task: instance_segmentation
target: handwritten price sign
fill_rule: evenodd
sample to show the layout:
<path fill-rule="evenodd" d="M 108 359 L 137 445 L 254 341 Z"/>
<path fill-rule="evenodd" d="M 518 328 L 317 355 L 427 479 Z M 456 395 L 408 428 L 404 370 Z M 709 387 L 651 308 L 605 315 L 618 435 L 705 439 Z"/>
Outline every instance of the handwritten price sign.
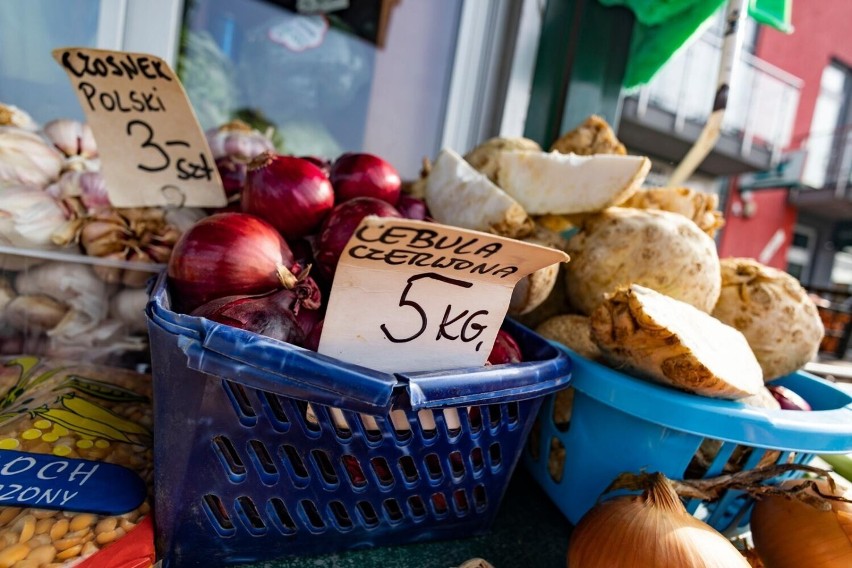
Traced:
<path fill-rule="evenodd" d="M 117 207 L 178 206 L 201 207 L 220 207 L 226 204 L 225 192 L 208 145 L 178 78 L 161 58 L 144 54 L 82 48 L 59 48 L 52 52 L 55 59 L 67 72 L 98 143 L 101 165 L 111 203 Z"/>
<path fill-rule="evenodd" d="M 514 285 L 524 276 L 552 264 L 569 260 L 563 251 L 483 233 L 418 221 L 368 217 L 363 220 L 344 250 L 336 271 L 318 352 L 346 361 L 387 372 L 437 370 L 484 365 L 508 309 Z"/>

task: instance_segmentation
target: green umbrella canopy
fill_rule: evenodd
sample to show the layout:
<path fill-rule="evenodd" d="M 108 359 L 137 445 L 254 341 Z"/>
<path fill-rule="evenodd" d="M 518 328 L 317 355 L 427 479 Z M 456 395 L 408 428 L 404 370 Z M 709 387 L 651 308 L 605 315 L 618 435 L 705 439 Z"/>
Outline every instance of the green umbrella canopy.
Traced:
<path fill-rule="evenodd" d="M 714 12 L 724 4 L 726 0 L 598 0 L 604 6 L 625 6 L 634 12 L 636 19 L 623 85 L 626 89 L 648 83 L 654 75 L 677 51 L 704 30 Z M 749 15 L 759 23 L 771 26 L 786 33 L 791 33 L 791 0 L 749 0 Z"/>

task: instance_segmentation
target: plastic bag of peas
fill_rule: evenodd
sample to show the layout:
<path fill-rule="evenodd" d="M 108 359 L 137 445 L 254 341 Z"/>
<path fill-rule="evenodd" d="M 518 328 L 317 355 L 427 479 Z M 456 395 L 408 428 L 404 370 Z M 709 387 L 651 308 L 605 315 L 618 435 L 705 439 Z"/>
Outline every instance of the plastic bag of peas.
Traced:
<path fill-rule="evenodd" d="M 109 515 L 57 509 L 56 496 L 38 485 L 27 487 L 14 483 L 9 474 L 21 469 L 3 456 L 19 455 L 8 451 L 50 455 L 67 460 L 80 459 L 116 464 L 134 471 L 150 486 L 153 472 L 151 386 L 150 376 L 123 369 L 21 355 L 0 358 L 0 567 L 28 568 L 78 565 L 84 558 L 86 567 L 119 568 L 110 558 L 127 557 L 154 560 L 153 540 L 149 522 L 136 529 L 150 511 L 149 498 L 134 510 L 120 515 Z M 52 479 L 59 466 L 35 474 L 41 479 Z M 136 528 L 135 538 L 121 539 Z M 128 553 L 126 549 L 132 541 L 134 549 Z"/>

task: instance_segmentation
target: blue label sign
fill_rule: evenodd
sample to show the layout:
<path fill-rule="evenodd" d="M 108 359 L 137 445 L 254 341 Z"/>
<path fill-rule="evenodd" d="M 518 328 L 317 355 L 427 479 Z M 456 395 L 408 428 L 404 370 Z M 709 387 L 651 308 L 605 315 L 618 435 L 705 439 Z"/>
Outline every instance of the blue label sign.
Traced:
<path fill-rule="evenodd" d="M 30 507 L 48 509 L 77 511 L 111 515 L 122 514 L 134 510 L 142 504 L 147 494 L 146 484 L 136 472 L 122 466 L 89 460 L 61 458 L 46 454 L 36 454 L 0 449 L 0 506 Z"/>

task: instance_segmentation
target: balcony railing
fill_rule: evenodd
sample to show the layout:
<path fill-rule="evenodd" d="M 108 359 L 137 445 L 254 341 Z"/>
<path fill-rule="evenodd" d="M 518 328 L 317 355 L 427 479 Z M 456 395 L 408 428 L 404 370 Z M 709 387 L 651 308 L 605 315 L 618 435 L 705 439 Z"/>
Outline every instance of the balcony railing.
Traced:
<path fill-rule="evenodd" d="M 747 157 L 755 146 L 761 146 L 771 152 L 774 162 L 790 141 L 801 88 L 802 80 L 742 50 L 734 69 L 727 108 L 722 127 L 723 135 L 733 136 L 740 141 L 740 153 Z M 687 121 L 703 124 L 711 112 L 716 86 L 722 40 L 708 32 L 671 59 L 651 82 L 632 95 L 637 98 L 637 117 L 641 119 L 650 105 L 674 115 L 674 128 L 676 132 L 682 131 Z"/>
<path fill-rule="evenodd" d="M 852 184 L 852 125 L 847 125 L 832 132 L 824 133 L 809 133 L 803 140 L 796 141 L 798 146 L 807 151 L 806 158 L 800 182 L 801 190 L 821 190 L 830 189 L 834 191 L 835 197 L 840 198 L 848 197 L 849 189 Z"/>

